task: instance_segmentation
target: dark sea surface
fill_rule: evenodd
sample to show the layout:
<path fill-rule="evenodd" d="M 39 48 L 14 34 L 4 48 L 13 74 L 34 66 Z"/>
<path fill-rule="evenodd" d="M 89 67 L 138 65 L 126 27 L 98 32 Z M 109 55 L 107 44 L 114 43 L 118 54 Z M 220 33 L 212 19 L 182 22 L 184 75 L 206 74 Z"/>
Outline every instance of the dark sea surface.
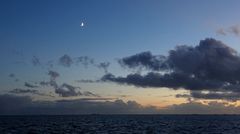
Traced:
<path fill-rule="evenodd" d="M 56 134 L 121 134 L 185 134 L 240 134 L 240 115 L 71 115 L 73 116 L 68 115 L 66 116 L 0 116 L 0 134 L 36 134 L 49 134 L 47 133 Z"/>

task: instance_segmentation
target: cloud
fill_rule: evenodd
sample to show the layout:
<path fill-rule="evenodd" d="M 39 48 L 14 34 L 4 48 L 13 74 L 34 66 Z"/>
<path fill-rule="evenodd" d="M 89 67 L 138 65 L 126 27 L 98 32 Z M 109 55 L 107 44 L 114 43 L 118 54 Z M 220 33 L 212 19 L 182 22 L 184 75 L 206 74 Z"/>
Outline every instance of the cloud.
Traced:
<path fill-rule="evenodd" d="M 64 55 L 63 56 L 59 58 L 59 64 L 65 67 L 69 67 L 73 64 L 73 60 L 72 59 L 69 55 L 66 54 Z"/>
<path fill-rule="evenodd" d="M 90 65 L 94 65 L 95 64 L 94 59 L 87 56 L 81 56 L 76 58 L 76 62 L 77 64 L 81 64 L 85 66 L 86 67 L 88 67 Z"/>
<path fill-rule="evenodd" d="M 55 80 L 56 78 L 60 76 L 60 74 L 58 72 L 50 70 L 48 73 L 48 75 L 49 75 L 51 80 Z"/>
<path fill-rule="evenodd" d="M 30 84 L 31 83 L 25 82 L 24 86 L 30 88 L 37 88 L 38 86 Z"/>
<path fill-rule="evenodd" d="M 69 84 L 65 83 L 61 84 L 63 85 L 58 85 L 56 81 L 56 78 L 60 76 L 58 72 L 49 70 L 48 74 L 50 77 L 50 81 L 41 81 L 39 84 L 39 85 L 44 86 L 50 86 L 54 88 L 56 94 L 57 94 L 62 97 L 66 97 L 81 96 L 87 96 L 100 97 L 100 96 L 88 91 L 83 92 L 83 93 L 79 91 L 76 90 L 81 89 L 80 87 L 73 86 Z M 30 86 L 29 84 L 28 86 Z"/>
<path fill-rule="evenodd" d="M 8 75 L 10 78 L 15 78 L 15 74 L 12 73 Z"/>
<path fill-rule="evenodd" d="M 227 35 L 227 31 L 224 30 L 226 29 L 221 28 L 217 30 L 216 33 L 220 35 L 226 36 Z"/>
<path fill-rule="evenodd" d="M 220 99 L 223 100 L 231 101 L 234 102 L 240 99 L 240 93 L 238 92 L 218 92 L 220 91 L 216 92 L 212 91 L 208 92 L 200 91 L 191 91 L 190 94 L 178 94 L 177 93 L 176 98 L 186 98 L 191 99 L 189 98 L 200 99 L 216 100 Z"/>
<path fill-rule="evenodd" d="M 0 113 L 1 115 L 12 114 L 66 114 L 118 114 L 128 114 L 147 113 L 153 113 L 155 109 L 151 107 L 144 107 L 134 101 L 123 102 L 122 100 L 110 101 L 103 101 L 99 98 L 101 101 L 99 101 L 91 99 L 83 99 L 69 100 L 47 101 L 33 101 L 30 97 L 24 96 L 18 96 L 3 94 L 5 95 L 0 95 L 0 107 L 1 105 Z"/>
<path fill-rule="evenodd" d="M 112 74 L 107 74 L 102 77 L 101 81 L 108 81 L 115 82 L 120 84 L 124 84 L 133 85 L 139 87 L 165 87 L 175 89 L 183 88 L 189 90 L 207 90 L 211 91 L 234 92 L 240 92 L 240 57 L 237 51 L 228 46 L 220 41 L 210 38 L 200 41 L 199 45 L 195 46 L 188 46 L 186 45 L 178 46 L 174 49 L 169 51 L 168 56 L 160 56 L 165 57 L 164 60 L 157 60 L 152 57 L 157 57 L 147 52 L 145 52 L 121 59 L 120 63 L 130 68 L 143 67 L 147 68 L 151 71 L 144 75 L 137 73 L 129 74 L 125 77 L 117 77 Z"/>
<path fill-rule="evenodd" d="M 11 73 L 7 76 L 9 77 L 13 79 L 14 79 L 15 82 L 18 82 L 19 80 L 19 79 L 15 77 L 17 76 L 13 73 Z"/>
<path fill-rule="evenodd" d="M 225 28 L 220 28 L 215 32 L 220 35 L 225 35 L 223 36 L 230 34 L 234 34 L 232 35 L 239 36 L 240 34 L 240 25 L 235 25 Z"/>
<path fill-rule="evenodd" d="M 76 82 L 81 83 L 94 83 L 101 82 L 101 80 L 91 80 L 87 79 L 83 79 L 81 80 L 75 80 Z"/>
<path fill-rule="evenodd" d="M 55 80 L 52 80 L 48 81 L 41 81 L 39 84 L 42 86 L 51 86 L 55 88 L 59 87 L 58 86 L 58 85 Z"/>
<path fill-rule="evenodd" d="M 171 105 L 167 107 L 163 110 L 162 111 L 163 113 L 174 114 L 240 114 L 239 109 L 240 111 L 240 108 L 234 105 L 229 104 L 224 102 L 220 102 L 214 101 L 210 102 L 207 104 L 203 104 L 199 102 L 196 102 L 192 101 L 190 102 L 184 103 L 177 105 L 178 104 L 172 105 Z"/>
<path fill-rule="evenodd" d="M 38 90 L 29 89 L 25 89 L 17 88 L 12 90 L 11 89 L 10 93 L 22 94 L 23 93 L 34 93 L 32 94 L 38 93 Z"/>
<path fill-rule="evenodd" d="M 99 97 L 101 96 L 98 95 L 88 91 L 84 91 L 83 93 L 82 91 L 82 95 L 86 96 Z"/>
<path fill-rule="evenodd" d="M 35 56 L 34 55 L 31 61 L 31 63 L 35 66 L 41 66 L 41 63 L 39 58 Z"/>
<path fill-rule="evenodd" d="M 150 72 L 149 74 L 143 75 L 137 73 L 133 74 L 130 74 L 125 77 L 115 77 L 115 76 L 111 74 L 107 74 L 102 77 L 101 80 L 104 81 L 108 81 L 115 82 L 119 84 L 123 84 L 132 85 L 139 87 L 145 87 L 143 88 L 152 87 L 156 87 L 154 88 L 161 87 L 166 87 L 174 89 L 184 88 L 190 90 L 194 90 L 211 89 L 215 90 L 213 89 L 220 87 L 222 83 L 220 83 L 213 81 L 206 80 L 192 79 L 192 78 L 187 76 L 187 75 L 175 73 L 167 74 L 161 75 L 163 74 Z"/>
<path fill-rule="evenodd" d="M 105 73 L 108 73 L 108 69 L 110 65 L 110 63 L 108 62 L 102 62 L 97 65 L 97 66 L 99 69 L 103 69 Z"/>
<path fill-rule="evenodd" d="M 159 55 L 157 56 L 151 54 L 151 52 L 143 52 L 141 53 L 135 54 L 135 55 L 123 58 L 119 60 L 120 65 L 124 66 L 122 67 L 135 68 L 144 68 L 152 70 L 160 70 L 164 68 L 165 64 L 162 63 L 165 61 L 166 57 L 164 56 Z"/>
<path fill-rule="evenodd" d="M 80 89 L 80 87 L 75 87 L 71 85 L 65 83 L 60 86 L 56 88 L 55 89 L 55 93 L 56 93 L 63 97 L 64 97 L 79 96 L 83 94 L 79 91 L 75 91 L 78 89 Z"/>
<path fill-rule="evenodd" d="M 2 94 L 0 97 L 0 115 L 20 115 L 24 114 L 27 115 L 31 114 L 35 115 L 44 114 L 52 114 L 56 115 L 63 114 L 118 114 L 240 114 L 240 108 L 233 105 L 222 102 L 218 102 L 214 101 L 207 104 L 203 104 L 199 102 L 190 102 L 177 105 L 171 105 L 161 109 L 153 106 L 143 106 L 135 101 L 129 101 L 125 102 L 121 100 L 109 101 L 108 102 L 108 98 L 99 98 L 100 101 L 91 98 L 87 98 L 71 100 L 42 101 L 35 101 L 31 98 L 27 96 L 19 96 L 7 94 Z"/>
<path fill-rule="evenodd" d="M 14 89 L 10 91 L 9 92 L 9 93 L 18 94 L 29 94 L 30 93 L 31 94 L 43 96 L 54 97 L 54 96 L 42 93 L 41 94 L 38 90 L 30 89 L 25 89 L 17 88 L 15 89 Z"/>

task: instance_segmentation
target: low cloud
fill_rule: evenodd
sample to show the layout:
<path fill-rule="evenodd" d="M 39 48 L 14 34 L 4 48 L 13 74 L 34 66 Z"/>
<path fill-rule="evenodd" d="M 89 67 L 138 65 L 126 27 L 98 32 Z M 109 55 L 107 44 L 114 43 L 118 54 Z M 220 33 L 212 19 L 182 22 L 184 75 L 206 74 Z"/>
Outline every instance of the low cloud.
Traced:
<path fill-rule="evenodd" d="M 85 91 L 81 93 L 83 94 L 82 95 L 86 96 L 99 97 L 101 96 L 96 94 L 95 94 L 89 91 Z"/>
<path fill-rule="evenodd" d="M 220 91 L 216 92 L 212 91 L 208 92 L 200 91 L 191 91 L 190 94 L 178 94 L 177 93 L 176 98 L 180 98 L 195 99 L 200 99 L 217 100 L 225 100 L 235 102 L 240 99 L 240 93 L 238 92 L 218 92 Z"/>
<path fill-rule="evenodd" d="M 12 90 L 11 89 L 10 93 L 22 94 L 23 93 L 34 93 L 32 94 L 38 93 L 38 90 L 30 89 L 25 89 L 17 88 Z"/>
<path fill-rule="evenodd" d="M 55 93 L 56 93 L 63 97 L 64 97 L 79 96 L 83 94 L 79 91 L 76 90 L 81 88 L 79 87 L 75 87 L 71 85 L 65 83 L 60 86 L 56 88 L 55 89 Z"/>
<path fill-rule="evenodd" d="M 25 89 L 18 88 L 14 89 L 10 91 L 9 92 L 9 93 L 18 94 L 30 94 L 42 96 L 54 97 L 55 96 L 44 94 L 45 93 L 41 93 L 37 90 L 31 89 Z"/>
<path fill-rule="evenodd" d="M 121 100 L 109 101 L 107 102 L 108 98 L 103 99 L 99 98 L 99 102 L 96 98 L 95 100 L 91 98 L 90 99 L 86 98 L 73 100 L 68 100 L 46 101 L 33 101 L 30 97 L 26 96 L 19 96 L 7 94 L 2 94 L 0 97 L 0 115 L 19 115 L 26 114 L 24 115 L 54 114 L 96 114 L 239 114 L 240 108 L 233 105 L 230 105 L 226 103 L 216 102 L 211 102 L 207 104 L 203 104 L 198 102 L 190 102 L 177 105 L 171 105 L 166 107 L 162 109 L 152 106 L 144 106 L 134 101 L 129 101 L 125 102 Z"/>
<path fill-rule="evenodd" d="M 27 82 L 25 82 L 24 85 L 25 87 L 32 88 L 37 88 L 39 86 L 31 84 Z"/>

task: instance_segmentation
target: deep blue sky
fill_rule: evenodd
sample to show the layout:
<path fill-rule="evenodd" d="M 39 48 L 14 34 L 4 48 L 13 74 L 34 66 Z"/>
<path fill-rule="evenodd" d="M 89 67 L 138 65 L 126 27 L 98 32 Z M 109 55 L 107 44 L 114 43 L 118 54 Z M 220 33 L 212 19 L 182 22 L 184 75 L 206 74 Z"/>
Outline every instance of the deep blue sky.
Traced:
<path fill-rule="evenodd" d="M 239 9 L 240 1 L 236 0 L 231 0 L 226 3 L 226 0 L 206 0 L 202 1 L 184 0 L 179 1 L 175 0 L 168 0 L 164 1 L 156 0 L 95 0 L 20 0 L 4 0 L 0 2 L 0 54 L 1 65 L 0 68 L 1 92 L 22 86 L 22 82 L 28 81 L 34 82 L 48 79 L 46 68 L 36 67 L 32 66 L 30 62 L 33 56 L 37 56 L 44 63 L 50 60 L 56 60 L 65 54 L 75 57 L 80 56 L 88 56 L 93 58 L 98 62 L 106 61 L 111 62 L 111 66 L 110 71 L 119 75 L 127 73 L 116 64 L 116 58 L 120 58 L 144 51 L 150 51 L 155 54 L 165 54 L 177 45 L 197 45 L 199 41 L 208 37 L 212 37 L 220 40 L 239 51 L 239 37 L 233 35 L 227 36 L 217 35 L 216 31 L 221 28 L 226 28 L 240 23 Z M 69 69 L 57 66 L 53 68 L 60 73 L 62 77 L 58 79 L 62 82 L 74 83 L 74 80 L 87 78 L 92 79 L 101 78 L 103 71 L 92 67 L 85 69 L 74 66 Z M 106 91 L 98 91 L 96 85 L 91 86 L 87 85 L 84 89 L 96 91 L 98 94 L 109 92 L 113 94 L 119 94 L 119 91 L 114 89 L 133 89 L 125 92 L 137 95 L 133 98 L 141 98 L 143 94 L 135 94 L 137 89 L 133 87 L 124 87 L 112 84 L 108 85 L 103 84 L 101 88 L 106 88 Z M 14 82 L 7 76 L 12 72 L 22 81 L 18 82 Z M 85 23 L 84 27 L 80 27 L 81 22 Z"/>

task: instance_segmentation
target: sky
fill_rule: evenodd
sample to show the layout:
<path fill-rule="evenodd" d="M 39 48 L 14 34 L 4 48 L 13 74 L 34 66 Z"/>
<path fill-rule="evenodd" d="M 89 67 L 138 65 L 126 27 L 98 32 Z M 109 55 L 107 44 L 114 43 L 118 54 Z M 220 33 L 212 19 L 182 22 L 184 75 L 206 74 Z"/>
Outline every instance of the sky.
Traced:
<path fill-rule="evenodd" d="M 240 59 L 239 52 L 240 33 L 239 0 L 228 1 L 224 0 L 200 1 L 184 0 L 180 1 L 174 0 L 123 0 L 119 1 L 107 0 L 98 1 L 94 0 L 50 0 L 24 0 L 20 1 L 14 0 L 1 0 L 0 5 L 0 59 L 1 63 L 0 70 L 0 101 L 1 107 L 0 114 L 90 114 L 94 113 L 113 114 L 167 114 L 238 114 L 240 103 Z"/>

